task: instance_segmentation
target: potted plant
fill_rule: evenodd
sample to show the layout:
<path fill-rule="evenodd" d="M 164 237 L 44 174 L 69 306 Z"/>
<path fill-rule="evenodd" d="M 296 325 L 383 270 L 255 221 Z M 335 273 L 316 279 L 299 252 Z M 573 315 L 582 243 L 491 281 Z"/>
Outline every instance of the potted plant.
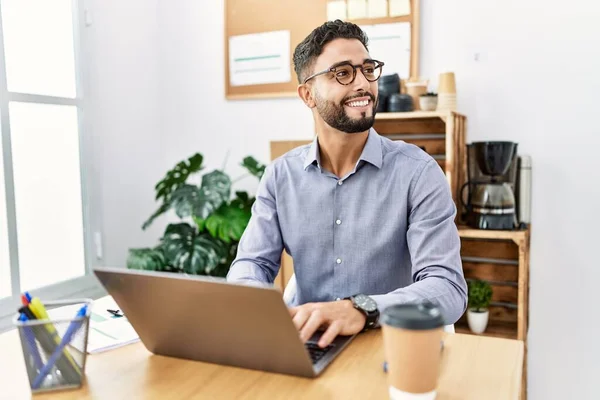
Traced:
<path fill-rule="evenodd" d="M 432 111 L 436 110 L 438 101 L 437 93 L 432 92 L 428 92 L 419 96 L 419 105 L 422 111 Z"/>
<path fill-rule="evenodd" d="M 160 206 L 143 225 L 141 229 L 145 229 L 160 215 L 172 209 L 183 222 L 169 224 L 158 244 L 152 248 L 130 249 L 127 261 L 127 268 L 225 277 L 228 272 L 230 265 L 237 253 L 237 246 L 251 216 L 251 209 L 254 199 L 249 197 L 248 193 L 239 191 L 232 197 L 231 192 L 232 180 L 226 173 L 217 169 L 202 176 L 199 186 L 187 182 L 203 169 L 203 155 L 196 153 L 188 159 L 177 163 L 175 167 L 167 172 L 164 178 L 155 185 L 156 200 L 160 202 Z M 252 175 L 260 179 L 265 169 L 265 165 L 258 163 L 253 157 L 246 157 L 241 164 Z"/>
<path fill-rule="evenodd" d="M 489 317 L 489 312 L 488 308 L 492 295 L 492 289 L 489 283 L 479 280 L 473 280 L 468 282 L 468 305 L 467 318 L 469 327 L 471 331 L 477 334 L 483 333 L 486 329 Z"/>

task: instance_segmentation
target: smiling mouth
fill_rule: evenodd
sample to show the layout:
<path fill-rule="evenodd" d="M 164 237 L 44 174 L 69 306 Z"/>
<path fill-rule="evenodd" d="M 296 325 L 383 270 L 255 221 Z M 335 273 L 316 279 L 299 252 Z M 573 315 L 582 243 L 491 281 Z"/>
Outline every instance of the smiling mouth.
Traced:
<path fill-rule="evenodd" d="M 371 101 L 370 99 L 364 99 L 360 100 L 354 100 L 346 102 L 345 105 L 347 106 L 356 108 L 365 107 L 369 105 Z"/>

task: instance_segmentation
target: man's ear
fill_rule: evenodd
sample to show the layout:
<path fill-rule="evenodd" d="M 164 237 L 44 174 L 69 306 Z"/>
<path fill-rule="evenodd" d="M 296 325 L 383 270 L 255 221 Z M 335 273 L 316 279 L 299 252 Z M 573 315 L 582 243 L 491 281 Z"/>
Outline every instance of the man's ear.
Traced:
<path fill-rule="evenodd" d="M 310 108 L 315 108 L 316 104 L 314 100 L 310 86 L 306 84 L 300 84 L 297 88 L 298 94 L 299 96 L 306 105 Z"/>

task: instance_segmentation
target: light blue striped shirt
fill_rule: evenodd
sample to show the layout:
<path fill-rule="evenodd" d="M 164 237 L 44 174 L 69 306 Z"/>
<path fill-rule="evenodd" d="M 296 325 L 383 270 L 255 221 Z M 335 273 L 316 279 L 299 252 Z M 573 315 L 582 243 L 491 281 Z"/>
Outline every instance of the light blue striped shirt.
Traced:
<path fill-rule="evenodd" d="M 272 283 L 278 272 L 283 248 L 292 256 L 297 282 L 297 292 L 292 305 L 314 302 L 332 301 L 360 293 L 369 295 L 377 302 L 380 312 L 390 304 L 411 302 L 427 299 L 438 303 L 448 324 L 456 322 L 466 309 L 467 292 L 460 256 L 460 241 L 454 221 L 456 210 L 445 175 L 435 160 L 416 146 L 400 141 L 392 141 L 379 135 L 371 128 L 364 148 L 354 170 L 341 179 L 321 167 L 317 137 L 312 144 L 293 149 L 268 166 L 258 188 L 251 219 L 240 241 L 238 251 L 227 278 L 231 281 L 251 283 Z"/>

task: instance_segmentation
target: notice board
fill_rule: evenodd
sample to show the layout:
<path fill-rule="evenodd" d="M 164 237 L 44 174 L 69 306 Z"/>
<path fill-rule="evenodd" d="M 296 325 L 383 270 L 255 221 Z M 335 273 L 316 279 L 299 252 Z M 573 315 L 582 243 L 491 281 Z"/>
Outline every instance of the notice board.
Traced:
<path fill-rule="evenodd" d="M 225 0 L 225 97 L 230 100 L 241 99 L 291 97 L 297 96 L 297 81 L 292 59 L 294 49 L 312 30 L 322 24 L 345 7 L 346 13 L 343 19 L 363 27 L 369 36 L 369 49 L 373 57 L 385 62 L 384 75 L 391 73 L 389 67 L 391 59 L 403 57 L 400 77 L 404 80 L 419 77 L 419 0 Z M 376 49 L 384 55 L 378 57 L 372 52 Z M 402 43 L 396 53 L 394 43 Z M 404 11 L 398 11 L 401 6 Z"/>

